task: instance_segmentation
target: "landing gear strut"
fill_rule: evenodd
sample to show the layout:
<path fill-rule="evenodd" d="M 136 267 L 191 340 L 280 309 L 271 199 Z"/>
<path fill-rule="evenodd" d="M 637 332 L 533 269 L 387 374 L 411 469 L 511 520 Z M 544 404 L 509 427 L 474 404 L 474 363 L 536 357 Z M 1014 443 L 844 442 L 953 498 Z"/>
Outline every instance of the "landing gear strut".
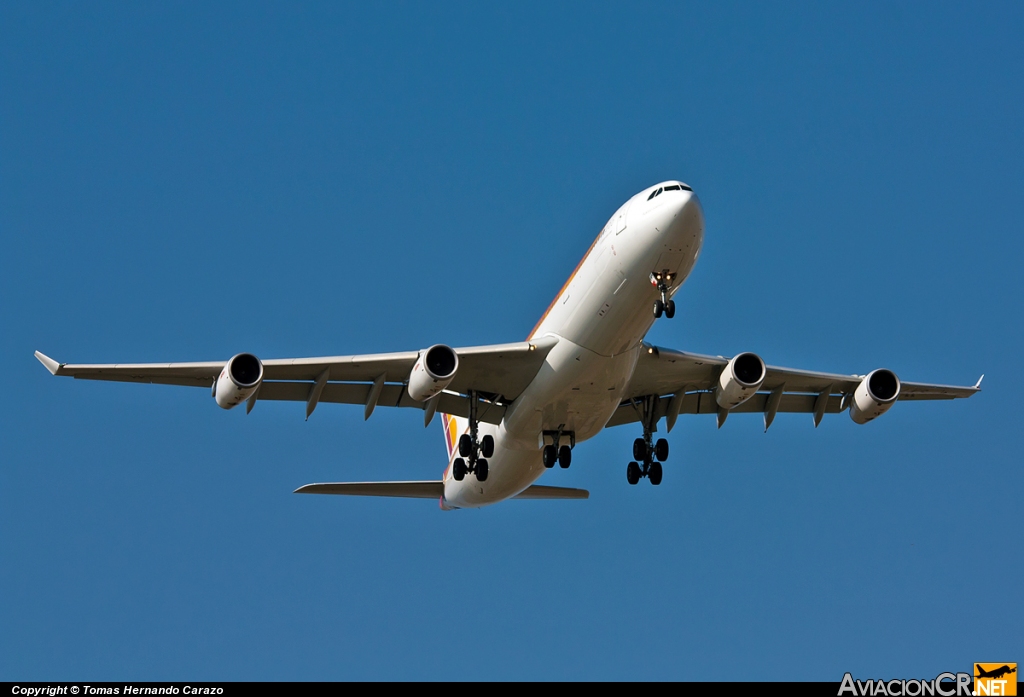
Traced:
<path fill-rule="evenodd" d="M 470 407 L 469 424 L 469 433 L 461 435 L 458 444 L 459 457 L 454 460 L 452 470 L 453 478 L 457 481 L 462 481 L 468 473 L 474 473 L 478 481 L 483 482 L 487 480 L 489 469 L 487 458 L 493 456 L 494 442 L 492 435 L 485 435 L 482 439 L 478 438 L 478 420 L 477 415 L 478 401 L 476 391 L 470 391 L 469 396 Z"/>
<path fill-rule="evenodd" d="M 553 468 L 556 462 L 564 469 L 569 467 L 571 463 L 572 453 L 572 449 L 575 445 L 575 433 L 571 431 L 566 431 L 562 430 L 563 423 L 557 430 L 543 431 L 543 436 L 552 438 L 552 443 L 544 446 L 542 453 L 543 463 L 546 468 Z M 560 444 L 562 437 L 568 437 L 569 444 Z"/>
<path fill-rule="evenodd" d="M 631 461 L 627 467 L 627 480 L 631 486 L 637 484 L 642 477 L 647 477 L 654 486 L 661 484 L 663 473 L 662 462 L 667 460 L 669 453 L 669 445 L 667 440 L 663 438 L 654 441 L 653 434 L 656 428 L 657 419 L 656 408 L 658 399 L 657 395 L 652 395 L 635 401 L 633 405 L 641 414 L 641 423 L 643 427 L 643 437 L 635 439 L 633 446 L 633 457 L 635 461 Z"/>
<path fill-rule="evenodd" d="M 651 284 L 660 292 L 660 298 L 654 302 L 653 311 L 655 318 L 660 318 L 663 314 L 670 319 L 674 317 L 675 311 L 675 307 L 674 300 L 669 298 L 669 293 L 671 284 L 676 277 L 676 273 L 671 273 L 667 268 L 659 272 L 652 272 L 650 275 Z"/>

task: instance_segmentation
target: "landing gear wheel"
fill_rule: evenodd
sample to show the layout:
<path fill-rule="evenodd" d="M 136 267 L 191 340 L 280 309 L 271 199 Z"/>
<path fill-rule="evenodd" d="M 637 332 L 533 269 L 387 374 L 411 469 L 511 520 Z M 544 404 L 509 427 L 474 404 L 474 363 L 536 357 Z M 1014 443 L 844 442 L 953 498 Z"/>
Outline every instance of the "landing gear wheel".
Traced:
<path fill-rule="evenodd" d="M 493 456 L 494 448 L 494 438 L 490 435 L 485 435 L 481 441 L 481 455 L 486 458 L 489 458 Z"/>
<path fill-rule="evenodd" d="M 476 476 L 479 482 L 483 482 L 487 480 L 489 471 L 488 461 L 484 459 L 478 459 L 476 463 Z"/>
<path fill-rule="evenodd" d="M 627 467 L 627 480 L 630 485 L 636 485 L 641 477 L 641 471 L 637 462 L 630 462 Z"/>
<path fill-rule="evenodd" d="M 565 469 L 569 467 L 571 463 L 572 452 L 570 446 L 566 445 L 562 445 L 558 451 L 558 461 L 561 468 Z"/>
<path fill-rule="evenodd" d="M 467 467 L 465 462 L 461 457 L 454 460 L 453 469 L 453 478 L 457 481 L 461 481 L 464 479 L 467 472 Z"/>
<path fill-rule="evenodd" d="M 667 460 L 669 455 L 669 442 L 665 439 L 659 439 L 656 443 L 654 450 L 655 450 L 655 455 L 658 460 L 663 462 Z"/>
<path fill-rule="evenodd" d="M 660 462 L 653 462 L 650 467 L 648 473 L 648 477 L 652 485 L 660 485 L 663 474 L 663 469 Z"/>
<path fill-rule="evenodd" d="M 473 442 L 471 436 L 468 434 L 464 434 L 460 436 L 458 445 L 459 455 L 464 458 L 471 455 L 473 447 Z"/>
<path fill-rule="evenodd" d="M 543 449 L 543 463 L 546 468 L 553 468 L 557 460 L 557 452 L 553 445 L 546 445 Z"/>
<path fill-rule="evenodd" d="M 646 460 L 647 456 L 647 446 L 645 440 L 642 438 L 636 438 L 633 444 L 633 456 L 635 460 L 642 461 Z"/>
<path fill-rule="evenodd" d="M 655 271 L 650 274 L 650 281 L 660 294 L 660 298 L 655 302 L 654 309 L 654 315 L 656 319 L 661 317 L 663 313 L 669 318 L 673 318 L 675 311 L 675 307 L 674 303 L 670 298 L 671 288 L 676 274 L 664 268 L 661 272 Z"/>

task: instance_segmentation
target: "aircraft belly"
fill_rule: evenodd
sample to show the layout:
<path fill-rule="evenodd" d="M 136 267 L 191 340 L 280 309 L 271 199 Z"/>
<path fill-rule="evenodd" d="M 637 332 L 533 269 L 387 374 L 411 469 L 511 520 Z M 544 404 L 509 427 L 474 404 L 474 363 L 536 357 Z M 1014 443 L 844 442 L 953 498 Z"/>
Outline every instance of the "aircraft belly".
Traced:
<path fill-rule="evenodd" d="M 577 442 L 592 437 L 602 429 L 618 406 L 639 354 L 639 348 L 615 357 L 602 356 L 562 338 L 550 353 L 538 374 L 529 386 L 506 413 L 503 426 L 511 436 L 523 442 L 533 442 L 538 450 L 543 445 L 541 435 L 544 430 L 562 429 L 575 432 Z"/>
<path fill-rule="evenodd" d="M 479 436 L 490 435 L 495 439 L 495 452 L 488 460 L 488 479 L 480 483 L 471 472 L 460 482 L 454 480 L 450 465 L 445 476 L 445 502 L 449 507 L 462 508 L 481 507 L 508 499 L 530 486 L 546 471 L 542 464 L 543 431 L 561 428 L 575 433 L 577 443 L 599 433 L 618 406 L 639 354 L 639 349 L 614 357 L 601 356 L 565 340 L 560 340 L 548 356 L 539 374 L 508 411 L 502 425 L 479 424 Z"/>
<path fill-rule="evenodd" d="M 488 460 L 488 479 L 484 482 L 479 482 L 474 474 L 467 474 L 461 482 L 454 480 L 449 469 L 445 479 L 444 501 L 448 506 L 458 508 L 476 508 L 503 501 L 523 491 L 537 480 L 545 470 L 539 449 L 527 450 L 522 449 L 497 427 L 488 424 L 485 430 L 481 424 L 480 434 L 490 433 L 495 439 L 495 452 Z"/>

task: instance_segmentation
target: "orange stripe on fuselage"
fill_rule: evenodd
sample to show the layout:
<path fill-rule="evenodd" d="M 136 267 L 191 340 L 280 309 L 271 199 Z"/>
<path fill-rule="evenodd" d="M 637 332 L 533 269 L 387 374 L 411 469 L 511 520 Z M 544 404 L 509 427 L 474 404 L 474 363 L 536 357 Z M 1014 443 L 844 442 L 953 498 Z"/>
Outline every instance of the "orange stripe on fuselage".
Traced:
<path fill-rule="evenodd" d="M 454 418 L 447 414 L 443 414 L 444 425 L 446 440 L 447 452 L 450 460 L 455 444 L 455 434 L 456 426 Z"/>
<path fill-rule="evenodd" d="M 531 340 L 538 329 L 571 283 L 577 273 L 589 256 L 604 232 L 603 228 L 600 234 L 596 237 L 559 292 L 552 301 L 527 338 L 527 341 Z"/>
<path fill-rule="evenodd" d="M 448 414 L 442 414 L 445 433 L 448 458 L 448 462 L 441 480 L 443 481 L 447 480 L 448 474 L 454 462 L 453 456 L 457 446 L 460 434 L 458 432 L 458 424 L 455 417 Z M 464 432 L 469 432 L 467 428 Z"/>
<path fill-rule="evenodd" d="M 446 444 L 448 459 L 444 472 L 442 476 L 442 481 L 446 481 L 452 462 L 452 456 L 454 440 L 455 420 L 448 414 L 442 414 L 443 425 L 445 433 Z"/>

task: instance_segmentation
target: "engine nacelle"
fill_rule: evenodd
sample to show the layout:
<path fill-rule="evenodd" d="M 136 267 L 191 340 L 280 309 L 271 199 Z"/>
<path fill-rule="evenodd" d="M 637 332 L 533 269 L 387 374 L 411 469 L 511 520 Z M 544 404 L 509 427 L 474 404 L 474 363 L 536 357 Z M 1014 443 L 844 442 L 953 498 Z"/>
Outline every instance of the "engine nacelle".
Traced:
<path fill-rule="evenodd" d="M 443 344 L 439 344 L 421 352 L 411 371 L 408 384 L 408 393 L 414 400 L 422 402 L 427 401 L 446 388 L 454 378 L 459 364 L 458 357 L 453 349 Z"/>
<path fill-rule="evenodd" d="M 225 366 L 214 384 L 212 392 L 217 404 L 224 409 L 230 409 L 247 400 L 258 388 L 263 378 L 263 365 L 256 356 L 246 353 L 240 353 L 230 359 Z"/>
<path fill-rule="evenodd" d="M 892 371 L 884 369 L 878 369 L 865 376 L 855 391 L 850 406 L 850 417 L 856 424 L 864 424 L 886 412 L 898 398 L 901 387 L 899 379 Z"/>
<path fill-rule="evenodd" d="M 731 410 L 751 398 L 760 388 L 766 376 L 766 368 L 762 359 L 756 354 L 748 352 L 739 354 L 731 359 L 720 375 L 715 394 L 717 403 L 722 409 Z"/>

